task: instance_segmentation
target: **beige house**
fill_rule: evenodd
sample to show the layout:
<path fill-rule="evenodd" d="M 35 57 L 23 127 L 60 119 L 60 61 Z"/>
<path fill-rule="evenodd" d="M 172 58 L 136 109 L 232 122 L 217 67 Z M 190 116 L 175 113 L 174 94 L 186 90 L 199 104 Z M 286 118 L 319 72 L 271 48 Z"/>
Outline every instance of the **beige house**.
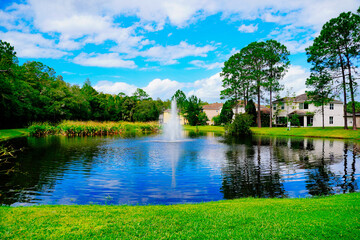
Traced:
<path fill-rule="evenodd" d="M 161 115 L 160 113 L 159 120 L 159 124 L 165 124 L 169 121 L 171 114 L 170 109 L 165 110 Z M 187 124 L 187 120 L 181 115 L 179 113 L 180 124 L 183 125 Z"/>
<path fill-rule="evenodd" d="M 223 106 L 223 103 L 216 103 L 218 102 L 206 105 L 203 106 L 203 110 L 207 117 L 208 117 L 209 121 L 207 121 L 208 126 L 209 125 L 213 125 L 214 123 L 212 119 L 213 119 L 213 117 L 220 115 L 221 110 Z"/>

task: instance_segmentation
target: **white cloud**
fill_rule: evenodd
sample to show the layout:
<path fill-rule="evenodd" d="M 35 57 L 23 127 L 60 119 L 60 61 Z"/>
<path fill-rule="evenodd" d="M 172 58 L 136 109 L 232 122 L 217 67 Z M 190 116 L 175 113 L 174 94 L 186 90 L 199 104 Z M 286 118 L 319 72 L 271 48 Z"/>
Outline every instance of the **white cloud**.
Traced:
<path fill-rule="evenodd" d="M 252 33 L 257 31 L 258 29 L 258 24 L 254 25 L 252 24 L 248 25 L 242 24 L 238 29 L 238 31 L 248 33 Z"/>
<path fill-rule="evenodd" d="M 177 90 L 182 88 L 186 85 L 185 84 L 175 81 L 168 79 L 160 80 L 162 79 L 153 79 L 147 86 L 143 88 L 151 97 L 155 99 L 157 98 L 166 99 L 170 99 Z"/>
<path fill-rule="evenodd" d="M 218 73 L 208 78 L 200 80 L 194 82 L 192 86 L 193 89 L 188 92 L 188 96 L 193 95 L 194 95 L 200 98 L 204 101 L 214 102 L 220 100 L 220 93 L 222 89 L 223 91 L 222 82 L 222 77 L 220 77 L 220 73 Z"/>
<path fill-rule="evenodd" d="M 128 95 L 131 95 L 136 91 L 137 87 L 137 86 L 129 84 L 122 82 L 117 82 L 103 81 L 99 81 L 95 86 L 94 84 L 94 89 L 95 89 L 100 92 L 112 94 L 118 94 L 121 92 L 122 92 Z"/>
<path fill-rule="evenodd" d="M 178 63 L 178 59 L 190 56 L 195 56 L 206 57 L 208 52 L 212 51 L 216 49 L 214 46 L 208 45 L 202 47 L 198 47 L 194 45 L 191 45 L 184 41 L 177 45 L 165 46 L 167 47 L 161 46 L 155 46 L 148 49 L 139 53 L 140 56 L 147 57 L 149 61 L 157 61 L 165 65 Z"/>
<path fill-rule="evenodd" d="M 306 87 L 305 83 L 307 78 L 310 76 L 310 72 L 306 69 L 300 66 L 296 65 L 291 65 L 286 75 L 285 75 L 283 80 L 281 80 L 281 83 L 285 85 L 285 90 L 280 93 L 281 97 L 286 95 L 286 91 L 289 90 L 293 92 L 297 95 L 304 93 L 305 93 Z"/>
<path fill-rule="evenodd" d="M 0 32 L 0 38 L 4 41 L 11 43 L 12 46 L 14 46 L 18 57 L 29 58 L 60 58 L 68 54 L 68 53 L 57 49 L 54 40 L 46 39 L 40 34 L 23 33 L 19 32 L 12 31 L 10 32 Z"/>
<path fill-rule="evenodd" d="M 124 68 L 135 68 L 137 67 L 134 61 L 128 60 L 123 60 L 117 53 L 99 54 L 92 53 L 88 54 L 86 53 L 82 53 L 73 59 L 74 64 L 75 63 L 84 66 L 106 67 L 109 68 L 115 67 Z"/>
<path fill-rule="evenodd" d="M 195 66 L 200 68 L 204 68 L 210 70 L 217 68 L 222 68 L 224 63 L 223 62 L 219 62 L 211 63 L 208 64 L 203 61 L 199 60 L 194 60 L 190 62 L 189 63 Z"/>

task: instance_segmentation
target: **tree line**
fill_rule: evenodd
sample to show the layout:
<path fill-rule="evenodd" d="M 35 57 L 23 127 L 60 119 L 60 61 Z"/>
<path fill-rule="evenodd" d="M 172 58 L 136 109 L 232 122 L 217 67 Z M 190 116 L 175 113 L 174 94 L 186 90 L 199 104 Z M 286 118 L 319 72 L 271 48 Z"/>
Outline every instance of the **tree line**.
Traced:
<path fill-rule="evenodd" d="M 25 62 L 23 65 L 19 65 L 14 47 L 7 42 L 0 40 L 0 128 L 10 128 L 23 127 L 33 122 L 45 122 L 47 121 L 55 123 L 65 120 L 84 120 L 107 121 L 127 121 L 132 122 L 136 121 L 145 122 L 158 120 L 160 114 L 170 107 L 170 100 L 152 99 L 144 90 L 139 88 L 130 96 L 123 93 L 115 94 L 108 94 L 100 92 L 93 88 L 89 79 L 84 82 L 83 86 L 73 85 L 66 83 L 61 75 L 57 75 L 54 69 L 40 62 L 34 61 Z M 189 125 L 204 125 L 208 119 L 202 109 L 203 105 L 208 104 L 195 96 L 186 97 L 185 93 L 178 89 L 172 98 L 177 98 L 179 101 L 181 112 L 188 121 Z"/>
<path fill-rule="evenodd" d="M 19 65 L 14 48 L 9 43 L 0 40 L 0 110 L 1 114 L 0 123 L 0 128 L 8 128 L 23 127 L 32 122 L 42 122 L 47 121 L 54 122 L 58 122 L 62 120 L 86 120 L 109 121 L 153 121 L 159 119 L 159 114 L 169 107 L 170 101 L 154 100 L 142 89 L 137 89 L 133 95 L 128 96 L 123 93 L 115 95 L 102 93 L 95 90 L 88 79 L 85 82 L 82 87 L 66 83 L 61 75 L 57 75 L 54 69 L 45 65 L 40 62 L 32 61 Z"/>

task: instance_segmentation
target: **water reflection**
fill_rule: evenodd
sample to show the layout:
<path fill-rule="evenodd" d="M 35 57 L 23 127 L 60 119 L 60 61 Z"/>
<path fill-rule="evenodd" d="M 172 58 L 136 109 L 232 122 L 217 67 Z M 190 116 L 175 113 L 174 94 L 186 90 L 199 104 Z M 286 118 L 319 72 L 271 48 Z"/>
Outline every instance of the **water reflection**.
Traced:
<path fill-rule="evenodd" d="M 330 139 L 314 139 L 271 137 L 257 137 L 237 139 L 225 138 L 213 133 L 190 133 L 185 134 L 193 141 L 170 143 L 152 141 L 155 137 L 133 135 L 123 136 L 70 138 L 57 136 L 42 138 L 25 138 L 17 140 L 19 145 L 26 146 L 26 150 L 18 155 L 16 161 L 2 166 L 0 170 L 14 169 L 10 172 L 0 171 L 0 204 L 8 205 L 39 204 L 86 204 L 90 203 L 107 204 L 166 204 L 211 201 L 244 197 L 305 197 L 359 191 L 359 166 L 358 143 Z"/>

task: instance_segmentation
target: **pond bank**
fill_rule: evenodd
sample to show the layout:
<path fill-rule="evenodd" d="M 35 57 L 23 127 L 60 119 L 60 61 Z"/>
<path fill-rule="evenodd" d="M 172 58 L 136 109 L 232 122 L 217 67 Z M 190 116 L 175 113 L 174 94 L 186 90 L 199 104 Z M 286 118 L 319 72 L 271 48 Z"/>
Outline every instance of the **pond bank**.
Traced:
<path fill-rule="evenodd" d="M 288 239 L 359 239 L 360 235 L 359 223 L 360 219 L 360 193 L 351 193 L 319 198 L 291 199 L 261 199 L 247 198 L 197 204 L 186 204 L 162 206 L 102 206 L 98 205 L 48 206 L 16 207 L 0 207 L 0 233 L 4 239 L 13 238 L 25 239 L 30 238 L 53 239 L 61 238 L 76 239 L 105 238 L 138 239 L 142 238 L 153 239 L 173 238 L 180 239 L 201 239 L 205 238 L 228 239 Z"/>
<path fill-rule="evenodd" d="M 289 131 L 285 128 L 278 128 L 280 127 L 272 128 L 266 127 L 262 128 L 252 127 L 251 130 L 254 135 L 280 136 L 310 137 L 330 138 L 347 139 L 360 139 L 360 131 L 346 130 L 340 127 L 326 127 L 325 129 L 321 128 L 314 127 L 302 128 L 293 128 Z M 190 126 L 186 125 L 184 129 L 189 131 L 212 132 L 224 133 L 224 127 L 220 126 Z"/>
<path fill-rule="evenodd" d="M 22 137 L 30 135 L 28 129 L 24 128 L 20 128 L 22 129 L 1 129 L 0 132 L 0 141 L 8 140 L 14 138 Z"/>

